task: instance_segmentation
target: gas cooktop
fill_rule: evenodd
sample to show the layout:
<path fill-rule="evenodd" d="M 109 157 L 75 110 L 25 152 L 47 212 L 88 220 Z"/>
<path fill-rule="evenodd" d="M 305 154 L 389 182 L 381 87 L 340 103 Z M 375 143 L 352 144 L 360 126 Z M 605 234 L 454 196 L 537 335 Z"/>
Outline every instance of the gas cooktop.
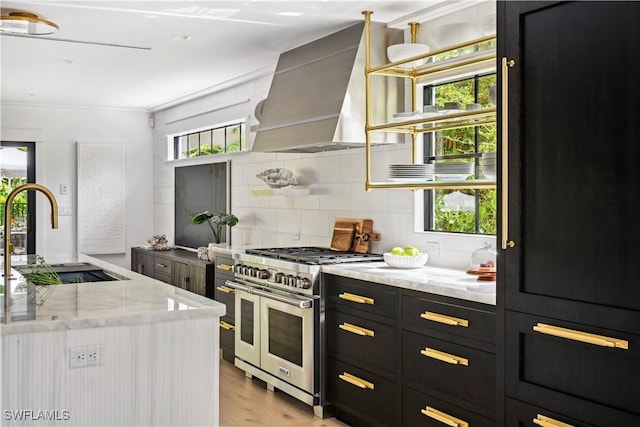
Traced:
<path fill-rule="evenodd" d="M 321 265 L 356 262 L 364 262 L 383 261 L 383 256 L 379 254 L 362 253 L 346 251 L 336 251 L 328 248 L 318 247 L 279 247 L 275 248 L 270 248 L 248 249 L 244 251 L 248 254 L 257 255 L 270 258 L 281 259 L 306 264 Z"/>

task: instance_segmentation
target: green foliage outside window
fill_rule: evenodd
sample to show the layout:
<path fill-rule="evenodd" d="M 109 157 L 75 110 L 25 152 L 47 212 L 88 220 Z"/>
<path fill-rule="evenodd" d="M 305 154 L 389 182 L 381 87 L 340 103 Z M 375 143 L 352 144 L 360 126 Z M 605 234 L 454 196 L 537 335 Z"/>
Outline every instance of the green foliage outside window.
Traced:
<path fill-rule="evenodd" d="M 174 158 L 179 159 L 213 155 L 232 152 L 237 152 L 246 150 L 246 122 L 239 122 L 202 131 L 187 134 L 174 137 Z"/>
<path fill-rule="evenodd" d="M 478 190 L 468 189 L 459 190 L 433 190 L 433 230 L 440 231 L 487 234 L 496 234 L 497 202 L 495 189 Z M 476 177 L 481 178 L 479 157 L 480 153 L 495 152 L 497 145 L 497 130 L 495 124 L 476 127 L 469 127 L 437 132 L 432 136 L 433 150 L 431 156 L 438 156 L 438 162 L 457 161 L 465 161 L 476 162 Z M 431 87 L 432 98 L 437 106 L 443 107 L 445 102 L 460 102 L 462 106 L 478 102 L 485 109 L 493 106 L 489 100 L 489 90 L 496 82 L 496 74 L 491 74 Z M 475 197 L 476 204 L 474 210 L 464 210 L 447 207 L 445 203 L 445 196 L 455 191 Z"/>

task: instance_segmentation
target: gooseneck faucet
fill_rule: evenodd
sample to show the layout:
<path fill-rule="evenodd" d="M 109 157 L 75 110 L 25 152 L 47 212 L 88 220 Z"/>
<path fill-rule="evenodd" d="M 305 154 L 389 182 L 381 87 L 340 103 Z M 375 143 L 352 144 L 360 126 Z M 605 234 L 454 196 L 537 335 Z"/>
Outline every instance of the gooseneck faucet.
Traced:
<path fill-rule="evenodd" d="M 52 192 L 42 185 L 33 183 L 27 183 L 15 188 L 8 196 L 5 203 L 4 222 L 4 316 L 5 314 L 4 322 L 9 323 L 11 319 L 11 282 L 12 277 L 11 268 L 11 254 L 13 251 L 13 246 L 11 242 L 10 228 L 11 222 L 11 205 L 15 197 L 21 192 L 31 190 L 36 190 L 42 192 L 50 201 L 52 210 L 51 217 L 52 229 L 58 229 L 58 204 Z"/>

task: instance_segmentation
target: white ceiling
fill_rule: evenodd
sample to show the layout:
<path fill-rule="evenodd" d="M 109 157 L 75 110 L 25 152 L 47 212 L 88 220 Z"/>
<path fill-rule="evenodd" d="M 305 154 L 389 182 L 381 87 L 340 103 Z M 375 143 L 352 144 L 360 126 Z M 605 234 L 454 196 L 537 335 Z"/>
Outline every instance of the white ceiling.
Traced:
<path fill-rule="evenodd" d="M 328 0 L 319 1 L 305 0 L 290 1 L 150 0 L 127 1 L 99 0 L 34 0 L 30 1 L 2 1 L 2 14 L 17 10 L 32 12 L 59 25 L 60 30 L 53 35 L 32 37 L 0 36 L 1 60 L 1 101 L 6 104 L 37 105 L 64 105 L 151 111 L 160 109 L 187 97 L 205 93 L 215 87 L 243 75 L 274 65 L 280 53 L 362 20 L 361 10 L 374 10 L 372 20 L 406 24 L 407 17 L 470 2 L 471 0 L 384 1 Z M 281 16 L 280 12 L 299 12 L 301 16 Z M 182 36 L 189 36 L 190 40 L 178 40 Z"/>

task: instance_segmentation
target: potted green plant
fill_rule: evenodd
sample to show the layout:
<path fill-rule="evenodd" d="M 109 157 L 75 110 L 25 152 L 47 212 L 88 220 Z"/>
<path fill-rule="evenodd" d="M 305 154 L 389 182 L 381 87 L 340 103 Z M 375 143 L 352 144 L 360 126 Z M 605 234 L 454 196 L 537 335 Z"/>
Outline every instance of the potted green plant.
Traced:
<path fill-rule="evenodd" d="M 210 227 L 213 233 L 214 243 L 219 244 L 221 240 L 223 226 L 234 227 L 238 222 L 238 218 L 233 214 L 222 212 L 215 214 L 209 213 L 209 210 L 195 214 L 191 219 L 191 224 L 201 224 L 206 222 Z"/>

